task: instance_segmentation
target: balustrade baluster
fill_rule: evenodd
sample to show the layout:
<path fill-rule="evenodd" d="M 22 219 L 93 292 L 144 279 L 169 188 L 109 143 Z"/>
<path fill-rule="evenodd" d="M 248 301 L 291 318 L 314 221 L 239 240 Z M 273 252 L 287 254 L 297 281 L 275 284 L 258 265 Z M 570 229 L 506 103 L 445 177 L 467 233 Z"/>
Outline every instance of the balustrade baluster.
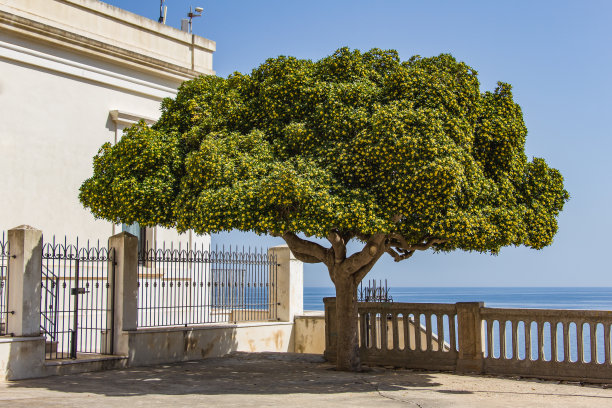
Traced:
<path fill-rule="evenodd" d="M 398 322 L 398 318 L 397 313 L 393 313 L 392 316 L 392 340 L 393 338 L 392 350 L 399 350 L 399 343 Z"/>
<path fill-rule="evenodd" d="M 583 336 L 583 321 L 578 321 L 576 322 L 577 344 L 577 362 L 584 362 L 583 345 L 584 341 Z"/>
<path fill-rule="evenodd" d="M 426 318 L 425 320 L 426 328 L 426 339 L 425 350 L 430 352 L 433 348 L 432 324 L 431 323 L 431 314 L 425 314 Z"/>
<path fill-rule="evenodd" d="M 557 330 L 558 322 L 554 321 L 551 321 L 550 329 L 551 335 L 551 362 L 557 362 L 559 361 L 558 357 L 557 344 Z"/>
<path fill-rule="evenodd" d="M 371 338 L 371 342 L 370 347 L 373 348 L 377 348 L 378 344 L 377 327 L 379 319 L 378 317 L 378 313 L 370 313 L 370 324 Z"/>
<path fill-rule="evenodd" d="M 360 347 L 364 347 L 363 348 L 367 347 L 368 343 L 368 342 L 366 338 L 366 317 L 367 313 L 361 313 L 359 316 L 360 322 L 359 326 L 360 334 Z"/>
<path fill-rule="evenodd" d="M 450 347 L 453 352 L 457 350 L 456 340 L 455 335 L 456 337 L 455 328 L 455 318 L 456 314 L 454 312 L 448 316 L 449 320 L 449 327 Z"/>
<path fill-rule="evenodd" d="M 408 351 L 410 348 L 410 338 L 409 331 L 410 319 L 408 314 L 404 312 L 403 317 L 403 321 L 404 341 L 404 351 Z"/>
<path fill-rule="evenodd" d="M 512 358 L 515 360 L 519 360 L 519 343 L 518 339 L 519 321 L 515 319 L 513 320 L 512 321 L 512 338 L 513 354 Z"/>
<path fill-rule="evenodd" d="M 387 312 L 384 312 L 380 314 L 380 328 L 381 338 L 380 349 L 383 350 L 387 350 L 388 348 L 388 316 Z"/>
<path fill-rule="evenodd" d="M 589 321 L 590 335 L 590 351 L 591 359 L 590 357 L 591 364 L 597 364 L 597 346 L 596 331 L 596 327 L 597 323 L 594 321 L 590 322 Z"/>
<path fill-rule="evenodd" d="M 438 351 L 443 352 L 444 350 L 444 328 L 443 321 L 444 315 L 442 314 L 438 314 L 437 317 L 437 322 L 438 344 Z"/>
<path fill-rule="evenodd" d="M 506 358 L 507 360 L 507 352 L 506 350 L 507 346 L 506 342 L 507 338 L 507 321 L 503 319 L 499 321 L 500 341 L 500 358 L 505 360 Z"/>
<path fill-rule="evenodd" d="M 545 361 L 544 346 L 544 329 L 545 321 L 542 319 L 538 319 L 537 321 L 538 335 L 538 354 L 538 360 L 541 361 Z"/>
<path fill-rule="evenodd" d="M 604 364 L 609 365 L 611 364 L 610 357 L 610 334 L 611 326 L 609 321 L 604 324 L 604 346 L 603 344 L 604 349 L 605 359 Z"/>
<path fill-rule="evenodd" d="M 533 360 L 532 356 L 531 337 L 531 322 L 532 321 L 529 320 L 525 321 L 525 341 L 526 355 L 526 359 L 531 360 L 529 361 Z"/>
<path fill-rule="evenodd" d="M 564 358 L 564 362 L 570 363 L 570 331 L 569 329 L 570 321 L 564 321 L 562 331 L 563 329 L 563 340 Z"/>
<path fill-rule="evenodd" d="M 414 316 L 414 324 L 415 346 L 415 351 L 419 351 L 418 352 L 422 351 L 421 342 L 421 333 L 422 335 L 421 328 L 421 314 L 419 313 L 415 313 Z"/>
<path fill-rule="evenodd" d="M 487 320 L 487 336 L 488 354 L 487 352 L 488 358 L 494 358 L 494 354 L 493 335 L 493 320 Z"/>

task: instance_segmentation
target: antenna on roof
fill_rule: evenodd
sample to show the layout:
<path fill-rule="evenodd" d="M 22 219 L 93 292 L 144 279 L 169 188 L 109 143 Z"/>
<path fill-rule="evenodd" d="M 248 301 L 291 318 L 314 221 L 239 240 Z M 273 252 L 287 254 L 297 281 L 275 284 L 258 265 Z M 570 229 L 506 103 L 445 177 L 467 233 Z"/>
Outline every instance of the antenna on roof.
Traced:
<path fill-rule="evenodd" d="M 164 1 L 166 0 L 160 0 L 160 14 L 158 22 L 164 24 L 166 23 L 167 7 L 168 6 L 164 6 Z"/>
<path fill-rule="evenodd" d="M 187 15 L 188 19 L 182 19 L 181 24 L 181 30 L 185 31 L 189 33 L 192 33 L 192 22 L 193 18 L 197 17 L 201 17 L 203 12 L 203 8 L 201 7 L 195 7 L 195 11 L 190 6 L 190 10 Z"/>

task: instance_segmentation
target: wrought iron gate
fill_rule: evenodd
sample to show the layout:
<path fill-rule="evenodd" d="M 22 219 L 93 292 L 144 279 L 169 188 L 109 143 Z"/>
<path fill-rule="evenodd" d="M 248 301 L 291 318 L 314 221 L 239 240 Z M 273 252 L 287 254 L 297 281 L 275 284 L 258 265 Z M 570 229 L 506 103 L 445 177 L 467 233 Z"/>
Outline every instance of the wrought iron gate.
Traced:
<path fill-rule="evenodd" d="M 78 241 L 75 245 L 67 244 L 66 240 L 62 243 L 57 243 L 54 238 L 52 242 L 43 243 L 42 266 L 41 317 L 41 330 L 46 338 L 46 359 L 77 358 L 81 353 L 113 354 L 113 312 L 115 259 L 113 251 L 99 245 L 91 247 L 88 241 L 86 246 L 80 247 Z"/>
<path fill-rule="evenodd" d="M 9 273 L 8 275 L 9 255 L 9 245 L 8 240 L 3 231 L 0 240 L 0 336 L 9 334 L 7 323 L 9 311 L 8 306 L 8 281 Z"/>

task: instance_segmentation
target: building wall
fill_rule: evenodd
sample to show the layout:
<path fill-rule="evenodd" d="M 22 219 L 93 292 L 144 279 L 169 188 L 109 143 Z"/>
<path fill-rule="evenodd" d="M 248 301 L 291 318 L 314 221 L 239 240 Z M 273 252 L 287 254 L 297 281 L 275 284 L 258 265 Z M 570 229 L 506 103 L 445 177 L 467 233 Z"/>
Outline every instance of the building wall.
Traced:
<path fill-rule="evenodd" d="M 94 218 L 78 201 L 80 184 L 92 174 L 92 159 L 102 144 L 108 142 L 115 143 L 121 136 L 123 128 L 143 117 L 151 123 L 158 119 L 161 100 L 165 97 L 173 97 L 181 82 L 202 74 L 212 74 L 212 55 L 215 49 L 214 42 L 172 28 L 94 0 L 0 0 L 0 140 L 0 229 L 8 229 L 24 223 L 43 230 L 45 237 L 52 235 L 106 240 L 109 235 L 121 231 L 120 227 Z M 159 229 L 157 240 L 176 239 L 208 244 L 209 238 L 186 234 L 178 238 L 177 232 Z"/>

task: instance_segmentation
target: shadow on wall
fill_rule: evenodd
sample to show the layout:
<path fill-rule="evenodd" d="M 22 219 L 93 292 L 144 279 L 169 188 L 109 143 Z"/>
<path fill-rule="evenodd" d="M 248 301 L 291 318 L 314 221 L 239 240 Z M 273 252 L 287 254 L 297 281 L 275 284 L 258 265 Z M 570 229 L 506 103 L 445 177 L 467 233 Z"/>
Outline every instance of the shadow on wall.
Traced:
<path fill-rule="evenodd" d="M 46 378 L 9 383 L 8 387 L 15 389 L 41 388 L 65 393 L 64 398 L 71 394 L 91 393 L 109 396 L 165 395 L 282 394 L 306 393 L 311 394 L 367 393 L 380 390 L 391 391 L 425 387 L 437 387 L 441 384 L 432 381 L 432 377 L 427 373 L 402 370 L 394 371 L 379 369 L 363 373 L 338 372 L 320 356 L 288 353 L 236 353 L 227 357 L 164 365 Z"/>
<path fill-rule="evenodd" d="M 238 350 L 239 346 L 237 329 L 225 328 L 203 330 L 189 329 L 143 330 L 129 332 L 125 335 L 129 336 L 129 365 L 143 365 L 160 364 L 170 362 L 197 360 L 212 357 L 220 357 Z"/>

